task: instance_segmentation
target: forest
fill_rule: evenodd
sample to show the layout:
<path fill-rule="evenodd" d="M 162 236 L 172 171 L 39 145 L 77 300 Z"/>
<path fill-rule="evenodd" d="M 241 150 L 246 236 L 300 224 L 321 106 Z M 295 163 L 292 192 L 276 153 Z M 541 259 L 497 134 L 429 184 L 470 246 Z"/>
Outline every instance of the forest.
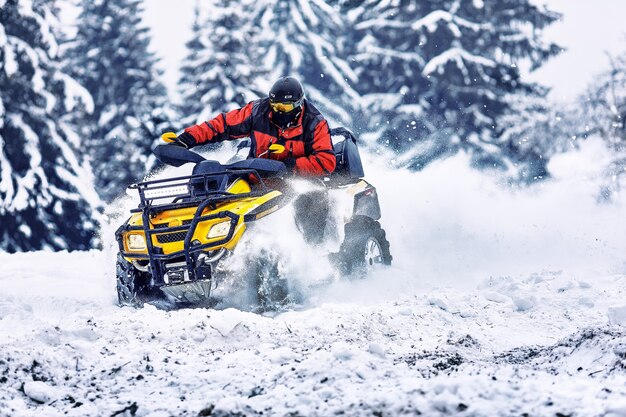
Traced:
<path fill-rule="evenodd" d="M 308 98 L 322 111 L 332 126 L 345 126 L 359 136 L 362 149 L 386 157 L 389 167 L 418 171 L 438 160 L 464 152 L 473 168 L 500 176 L 511 187 L 522 187 L 551 178 L 548 163 L 553 156 L 571 150 L 590 137 L 600 138 L 614 155 L 602 168 L 604 181 L 598 192 L 598 201 L 609 201 L 620 188 L 626 167 L 626 52 L 611 58 L 611 63 L 577 99 L 558 105 L 548 99 L 548 87 L 527 80 L 523 73 L 540 67 L 563 51 L 561 46 L 545 40 L 544 31 L 562 16 L 529 0 L 431 0 L 417 1 L 343 0 L 246 0 L 197 3 L 191 38 L 185 43 L 186 58 L 181 64 L 176 101 L 164 85 L 150 31 L 142 18 L 144 3 L 140 0 L 85 0 L 73 3 L 80 9 L 73 28 L 59 22 L 64 0 L 0 0 L 0 249 L 9 252 L 41 250 L 85 250 L 102 246 L 98 232 L 107 207 L 133 182 L 140 181 L 157 166 L 151 150 L 163 131 L 177 131 L 267 95 L 270 84 L 282 75 L 295 75 L 302 81 Z"/>

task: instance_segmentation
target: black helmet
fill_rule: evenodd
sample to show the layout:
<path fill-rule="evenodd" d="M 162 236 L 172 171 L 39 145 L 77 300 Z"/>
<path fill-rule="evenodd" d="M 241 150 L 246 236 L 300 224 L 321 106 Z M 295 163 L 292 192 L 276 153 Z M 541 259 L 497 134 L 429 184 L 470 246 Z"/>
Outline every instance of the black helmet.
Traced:
<path fill-rule="evenodd" d="M 300 116 L 304 99 L 304 92 L 301 83 L 294 77 L 286 76 L 288 77 L 282 77 L 276 81 L 269 92 L 270 104 L 272 115 L 272 122 L 278 126 L 284 129 L 293 125 Z"/>

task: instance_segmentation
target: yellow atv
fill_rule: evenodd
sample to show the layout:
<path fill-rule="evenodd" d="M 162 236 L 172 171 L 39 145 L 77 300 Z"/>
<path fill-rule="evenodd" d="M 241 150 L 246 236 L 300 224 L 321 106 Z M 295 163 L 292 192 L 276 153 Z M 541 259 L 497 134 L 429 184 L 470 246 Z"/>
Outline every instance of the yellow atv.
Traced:
<path fill-rule="evenodd" d="M 116 270 L 119 305 L 141 306 L 145 302 L 187 303 L 209 305 L 213 289 L 218 285 L 220 262 L 236 251 L 237 245 L 252 223 L 279 210 L 287 202 L 284 193 L 288 171 L 282 162 L 264 158 L 252 158 L 224 165 L 179 146 L 158 145 L 153 152 L 161 162 L 173 166 L 194 163 L 192 175 L 137 183 L 129 187 L 139 193 L 139 206 L 131 211 L 131 217 L 115 232 L 119 250 Z M 339 128 L 331 130 L 331 135 L 344 137 L 334 147 L 338 166 L 333 174 L 321 181 L 327 189 L 341 191 L 353 196 L 351 219 L 344 227 L 344 240 L 338 253 L 332 254 L 332 260 L 345 275 L 377 265 L 389 265 L 392 259 L 385 234 L 378 221 L 381 215 L 375 188 L 362 179 L 363 171 L 354 136 L 347 129 Z M 280 302 L 286 298 L 284 287 L 277 283 L 276 271 L 265 267 L 265 272 L 258 274 L 256 283 L 259 303 L 265 307 L 268 300 Z"/>

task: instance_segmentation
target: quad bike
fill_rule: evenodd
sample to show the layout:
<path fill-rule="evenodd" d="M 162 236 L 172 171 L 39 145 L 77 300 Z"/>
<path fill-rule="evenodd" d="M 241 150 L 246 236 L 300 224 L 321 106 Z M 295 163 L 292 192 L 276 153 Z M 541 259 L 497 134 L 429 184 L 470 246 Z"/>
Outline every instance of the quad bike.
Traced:
<path fill-rule="evenodd" d="M 145 302 L 163 301 L 173 303 L 210 304 L 212 292 L 220 279 L 220 264 L 235 252 L 240 241 L 253 223 L 281 209 L 286 203 L 285 182 L 288 177 L 286 167 L 282 162 L 265 158 L 251 158 L 228 164 L 220 164 L 182 147 L 164 144 L 156 147 L 154 153 L 161 162 L 173 166 L 194 163 L 192 175 L 131 184 L 130 189 L 137 190 L 140 199 L 139 206 L 131 211 L 131 216 L 115 233 L 119 248 L 116 273 L 119 304 L 139 307 Z M 392 259 L 385 233 L 378 221 L 381 216 L 376 189 L 362 178 L 364 174 L 354 135 L 344 127 L 331 130 L 331 137 L 343 137 L 334 146 L 337 163 L 336 171 L 320 182 L 329 190 L 343 191 L 352 198 L 350 218 L 344 226 L 344 238 L 339 251 L 331 254 L 332 261 L 344 275 L 356 274 L 378 265 L 389 265 Z M 276 265 L 264 264 L 254 273 L 260 304 L 266 300 L 279 301 L 285 297 L 285 289 L 276 283 Z M 281 145 L 271 145 L 269 152 L 280 151 Z"/>

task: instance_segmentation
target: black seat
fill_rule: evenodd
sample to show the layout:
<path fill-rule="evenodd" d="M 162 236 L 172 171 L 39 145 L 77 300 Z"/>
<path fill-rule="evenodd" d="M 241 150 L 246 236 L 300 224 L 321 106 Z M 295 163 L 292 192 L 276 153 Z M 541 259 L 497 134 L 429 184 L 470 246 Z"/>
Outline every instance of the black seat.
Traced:
<path fill-rule="evenodd" d="M 214 174 L 223 173 L 227 169 L 217 161 L 209 160 L 205 160 L 196 164 L 193 169 L 192 175 L 205 175 L 200 178 L 192 178 L 189 183 L 191 192 L 193 196 L 203 196 L 208 191 L 218 190 L 225 174 L 217 175 L 209 175 Z M 205 188 L 205 180 L 207 185 Z"/>
<path fill-rule="evenodd" d="M 217 161 L 209 160 L 205 160 L 196 164 L 193 169 L 192 174 L 193 175 L 208 174 L 212 174 L 223 171 L 225 170 L 223 166 Z"/>
<path fill-rule="evenodd" d="M 342 136 L 344 139 L 333 144 L 336 161 L 336 167 L 331 177 L 339 177 L 344 181 L 355 181 L 365 176 L 355 137 L 347 128 L 340 127 L 331 129 L 331 137 L 338 136 Z"/>
<path fill-rule="evenodd" d="M 240 161 L 239 161 L 226 166 L 230 169 L 235 170 L 255 170 L 263 178 L 277 178 L 283 177 L 286 173 L 286 167 L 283 162 L 262 158 L 252 158 Z"/>

